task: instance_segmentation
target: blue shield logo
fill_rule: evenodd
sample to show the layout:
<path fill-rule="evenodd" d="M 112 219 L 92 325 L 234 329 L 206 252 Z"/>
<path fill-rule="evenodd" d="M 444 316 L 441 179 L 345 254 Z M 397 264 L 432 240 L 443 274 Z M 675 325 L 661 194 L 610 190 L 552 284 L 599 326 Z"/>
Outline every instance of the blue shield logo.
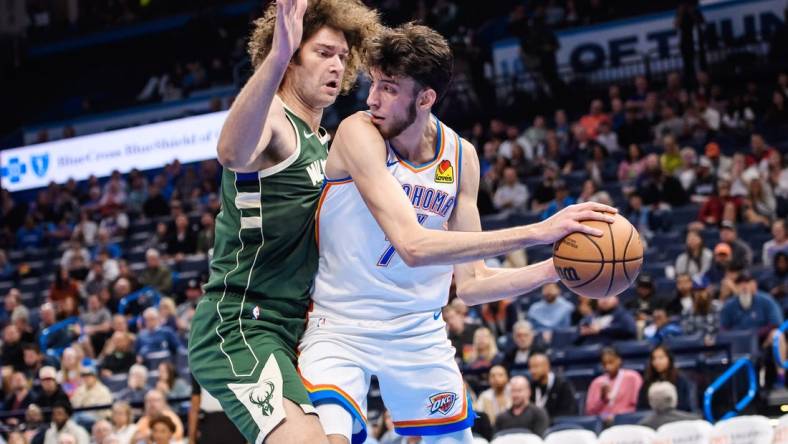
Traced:
<path fill-rule="evenodd" d="M 31 155 L 31 162 L 32 168 L 35 174 L 39 177 L 44 177 L 48 169 L 49 163 L 49 153 L 39 155 Z"/>

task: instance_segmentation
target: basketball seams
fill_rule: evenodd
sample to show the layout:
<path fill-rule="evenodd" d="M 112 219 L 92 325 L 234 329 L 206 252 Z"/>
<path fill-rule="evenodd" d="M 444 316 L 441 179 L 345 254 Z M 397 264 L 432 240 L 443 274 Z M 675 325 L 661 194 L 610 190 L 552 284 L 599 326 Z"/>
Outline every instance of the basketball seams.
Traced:
<path fill-rule="evenodd" d="M 564 256 L 554 254 L 553 257 L 558 259 L 583 263 L 594 263 L 613 264 L 617 264 L 631 262 L 639 261 L 643 259 L 643 256 L 628 259 L 624 260 L 616 260 L 606 261 L 602 260 L 582 259 L 572 258 Z"/>
<path fill-rule="evenodd" d="M 599 268 L 595 275 L 590 279 L 583 283 L 569 288 L 573 289 L 577 289 L 582 287 L 596 280 L 603 271 L 605 266 L 605 257 L 604 253 L 597 243 L 588 234 L 584 233 L 579 233 L 586 237 L 597 250 L 599 253 L 601 261 L 588 261 L 591 262 L 596 262 L 600 264 Z"/>
<path fill-rule="evenodd" d="M 612 224 L 608 224 L 608 226 L 610 237 L 612 253 L 613 262 L 610 278 L 609 286 L 605 293 L 605 298 L 609 295 L 611 288 L 612 290 L 612 285 L 614 281 L 616 268 L 616 264 L 615 262 L 617 258 L 616 256 L 615 241 L 615 237 L 612 230 Z"/>
<path fill-rule="evenodd" d="M 634 226 L 630 225 L 630 231 L 629 236 L 624 248 L 623 255 L 624 262 L 622 266 L 624 273 L 626 279 L 630 285 L 632 281 L 630 280 L 629 275 L 627 271 L 626 266 L 627 251 L 629 246 L 632 239 L 633 234 L 634 230 Z"/>

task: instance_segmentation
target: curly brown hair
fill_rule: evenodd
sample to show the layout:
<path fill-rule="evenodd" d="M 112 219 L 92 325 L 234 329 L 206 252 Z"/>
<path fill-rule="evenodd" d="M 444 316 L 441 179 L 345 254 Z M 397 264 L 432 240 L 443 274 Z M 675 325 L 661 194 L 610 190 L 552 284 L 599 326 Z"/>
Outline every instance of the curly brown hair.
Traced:
<path fill-rule="evenodd" d="M 368 44 L 366 59 L 369 67 L 378 69 L 388 76 L 397 77 L 409 77 L 413 79 L 422 87 L 426 86 L 436 91 L 439 100 L 445 94 L 452 79 L 453 65 L 453 56 L 452 51 L 446 39 L 436 31 L 426 26 L 410 22 L 394 28 L 389 28 L 382 31 Z"/>
<path fill-rule="evenodd" d="M 347 60 L 341 86 L 341 92 L 346 93 L 353 87 L 360 69 L 364 63 L 363 57 L 365 53 L 363 45 L 374 37 L 381 27 L 377 11 L 367 7 L 359 0 L 309 0 L 303 20 L 303 29 L 302 42 L 306 41 L 323 27 L 333 28 L 342 32 L 346 39 L 350 50 Z M 274 0 L 268 7 L 262 17 L 254 21 L 255 26 L 248 44 L 248 52 L 252 60 L 252 65 L 256 68 L 261 64 L 271 49 L 276 21 L 276 4 Z M 298 50 L 293 57 L 297 60 Z"/>

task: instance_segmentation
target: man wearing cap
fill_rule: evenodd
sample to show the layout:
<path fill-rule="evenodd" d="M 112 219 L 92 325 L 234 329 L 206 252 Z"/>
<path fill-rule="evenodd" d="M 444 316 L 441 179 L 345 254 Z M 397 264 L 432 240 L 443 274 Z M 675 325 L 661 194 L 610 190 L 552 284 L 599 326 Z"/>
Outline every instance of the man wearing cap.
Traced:
<path fill-rule="evenodd" d="M 627 309 L 636 314 L 638 319 L 644 319 L 650 315 L 654 309 L 667 305 L 667 301 L 657 296 L 656 291 L 656 287 L 653 278 L 649 274 L 641 273 L 636 280 L 636 285 L 635 289 L 637 297 L 628 301 L 625 305 Z"/>
<path fill-rule="evenodd" d="M 725 175 L 730 172 L 732 165 L 732 161 L 729 157 L 722 155 L 719 145 L 715 142 L 709 142 L 705 148 L 705 155 L 711 162 L 712 166 L 712 170 L 715 176 Z"/>
<path fill-rule="evenodd" d="M 748 268 L 752 265 L 753 259 L 753 252 L 749 245 L 738 238 L 736 227 L 734 222 L 727 220 L 720 223 L 720 241 L 730 245 L 732 252 L 732 265 L 737 268 Z"/>
<path fill-rule="evenodd" d="M 713 173 L 712 164 L 708 157 L 702 156 L 699 160 L 696 169 L 695 179 L 689 191 L 692 202 L 699 203 L 705 202 L 708 198 L 716 193 L 716 186 L 717 180 Z"/>
<path fill-rule="evenodd" d="M 189 332 L 191 323 L 198 302 L 203 293 L 200 283 L 197 279 L 190 279 L 184 292 L 185 301 L 178 305 L 176 309 L 176 321 L 179 332 Z"/>
<path fill-rule="evenodd" d="M 56 380 L 56 371 L 54 367 L 48 366 L 44 366 L 39 370 L 40 389 L 36 394 L 35 398 L 33 403 L 44 409 L 50 408 L 56 403 L 62 401 L 68 402 L 68 397 L 60 385 Z"/>
<path fill-rule="evenodd" d="M 98 379 L 96 367 L 93 364 L 82 366 L 82 383 L 76 390 L 72 396 L 71 400 L 73 407 L 77 408 L 88 407 L 112 404 L 113 400 L 110 390 Z M 97 411 L 81 412 L 75 420 L 82 424 L 91 424 L 100 418 L 105 418 L 109 416 L 109 410 L 95 410 Z"/>

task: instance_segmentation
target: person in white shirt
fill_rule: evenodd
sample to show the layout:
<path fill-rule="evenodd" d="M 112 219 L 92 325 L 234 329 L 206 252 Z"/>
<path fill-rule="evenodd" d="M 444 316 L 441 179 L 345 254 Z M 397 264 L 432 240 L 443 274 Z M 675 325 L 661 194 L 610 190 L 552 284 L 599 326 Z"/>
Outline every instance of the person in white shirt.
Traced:
<path fill-rule="evenodd" d="M 524 210 L 529 197 L 529 193 L 527 188 L 524 184 L 520 183 L 514 168 L 508 167 L 504 170 L 502 182 L 494 194 L 494 204 L 496 209 L 500 211 L 509 210 Z"/>
<path fill-rule="evenodd" d="M 500 414 L 511 408 L 511 398 L 508 386 L 509 377 L 506 369 L 500 365 L 496 365 L 491 368 L 488 375 L 488 380 L 490 388 L 482 392 L 479 396 L 475 407 L 477 411 L 485 413 L 488 417 L 492 425 L 495 425 L 495 418 Z"/>

